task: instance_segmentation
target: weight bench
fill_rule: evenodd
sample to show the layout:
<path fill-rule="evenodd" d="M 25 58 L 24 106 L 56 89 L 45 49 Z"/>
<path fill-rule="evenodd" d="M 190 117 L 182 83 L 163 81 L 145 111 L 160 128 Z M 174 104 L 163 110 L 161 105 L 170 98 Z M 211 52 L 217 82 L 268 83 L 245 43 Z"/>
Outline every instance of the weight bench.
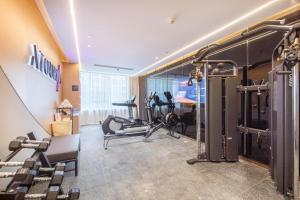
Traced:
<path fill-rule="evenodd" d="M 46 153 L 45 151 L 45 156 L 47 160 L 43 162 L 47 162 L 52 166 L 59 162 L 64 163 L 74 162 L 76 166 L 72 169 L 66 171 L 75 171 L 75 176 L 79 175 L 78 174 L 78 157 L 80 149 L 80 135 L 78 134 L 73 134 L 75 135 L 71 135 L 61 136 L 51 137 L 51 143 L 47 151 Z M 27 134 L 29 138 L 29 139 L 33 140 L 37 139 L 33 132 Z"/>

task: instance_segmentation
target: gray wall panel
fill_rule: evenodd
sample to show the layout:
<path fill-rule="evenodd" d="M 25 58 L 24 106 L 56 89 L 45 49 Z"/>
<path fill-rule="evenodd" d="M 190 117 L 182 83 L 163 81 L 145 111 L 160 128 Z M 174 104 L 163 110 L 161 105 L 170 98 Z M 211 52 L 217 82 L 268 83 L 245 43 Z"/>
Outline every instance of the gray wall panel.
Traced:
<path fill-rule="evenodd" d="M 236 86 L 237 88 L 237 78 L 226 78 L 225 81 L 225 89 L 226 91 L 225 96 L 226 94 L 225 101 L 225 133 L 227 137 L 226 154 L 226 160 L 231 161 L 237 161 L 238 159 L 238 133 L 236 129 L 237 123 L 237 93 Z"/>
<path fill-rule="evenodd" d="M 209 147 L 210 151 L 208 156 L 211 161 L 220 161 L 222 158 L 222 152 L 223 154 L 222 147 L 222 79 L 219 77 L 215 77 L 213 78 L 209 78 L 209 98 L 208 96 L 209 104 L 209 130 L 208 134 L 209 138 Z"/>

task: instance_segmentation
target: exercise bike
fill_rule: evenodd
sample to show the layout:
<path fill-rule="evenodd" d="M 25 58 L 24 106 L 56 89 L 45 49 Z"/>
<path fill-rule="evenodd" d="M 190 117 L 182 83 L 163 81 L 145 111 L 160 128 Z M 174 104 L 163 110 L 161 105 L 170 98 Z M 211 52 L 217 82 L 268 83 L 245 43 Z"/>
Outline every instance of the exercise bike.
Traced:
<path fill-rule="evenodd" d="M 102 124 L 102 128 L 104 136 L 104 143 L 103 145 L 104 149 L 107 149 L 109 141 L 113 139 L 130 137 L 143 136 L 147 138 L 151 136 L 154 131 L 153 130 L 152 111 L 151 102 L 156 93 L 155 92 L 151 92 L 149 96 L 150 97 L 145 97 L 145 101 L 146 105 L 145 107 L 148 121 L 144 121 L 137 123 L 135 121 L 121 117 L 110 115 L 106 118 Z"/>
<path fill-rule="evenodd" d="M 166 97 L 168 102 L 164 102 L 161 100 L 160 100 L 159 96 L 155 94 L 153 98 L 154 102 L 152 105 L 152 108 L 155 109 L 155 107 L 158 107 L 158 116 L 155 118 L 153 118 L 153 122 L 154 120 L 157 124 L 151 129 L 155 131 L 161 128 L 167 128 L 169 131 L 168 135 L 177 139 L 181 138 L 180 137 L 175 135 L 175 130 L 176 126 L 179 121 L 179 120 L 178 116 L 174 113 L 175 105 L 172 99 L 174 99 L 169 91 L 166 92 L 164 92 L 165 97 Z M 168 106 L 167 113 L 168 114 L 164 114 L 162 110 L 163 105 L 164 106 Z"/>

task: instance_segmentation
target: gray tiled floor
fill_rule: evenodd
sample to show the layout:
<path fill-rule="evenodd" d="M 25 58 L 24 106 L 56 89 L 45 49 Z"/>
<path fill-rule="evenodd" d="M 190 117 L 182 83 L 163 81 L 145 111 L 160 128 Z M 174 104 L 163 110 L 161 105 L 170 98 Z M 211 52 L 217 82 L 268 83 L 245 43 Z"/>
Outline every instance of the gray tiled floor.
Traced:
<path fill-rule="evenodd" d="M 100 126 L 86 126 L 81 129 L 81 138 L 80 167 L 79 176 L 75 178 L 73 174 L 67 174 L 64 183 L 64 188 L 68 189 L 71 186 L 78 186 L 81 190 L 81 200 L 173 200 L 215 200 L 234 199 L 232 200 L 245 199 L 249 200 L 256 199 L 269 200 L 284 199 L 281 195 L 277 193 L 271 180 L 267 169 L 254 165 L 245 161 L 234 163 L 203 163 L 190 166 L 185 161 L 195 155 L 196 145 L 195 141 L 185 138 L 177 140 L 166 135 L 164 131 L 153 135 L 150 141 L 145 142 L 142 137 L 130 138 L 111 141 L 109 149 L 105 151 L 102 147 L 103 139 Z"/>

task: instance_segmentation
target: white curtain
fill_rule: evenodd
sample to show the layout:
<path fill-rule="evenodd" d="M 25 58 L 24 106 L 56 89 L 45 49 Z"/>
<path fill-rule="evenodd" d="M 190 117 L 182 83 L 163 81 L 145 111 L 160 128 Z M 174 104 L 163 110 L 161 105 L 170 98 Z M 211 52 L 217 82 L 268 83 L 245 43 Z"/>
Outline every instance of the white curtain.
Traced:
<path fill-rule="evenodd" d="M 175 95 L 177 92 L 177 80 L 173 78 L 163 78 L 157 77 L 159 78 L 147 78 L 147 94 L 150 94 L 150 92 L 154 92 L 155 91 L 158 96 L 159 96 L 161 100 L 166 101 L 166 99 L 164 95 L 164 92 L 168 91 L 171 92 L 172 95 Z"/>
<path fill-rule="evenodd" d="M 169 78 L 156 77 L 154 78 L 147 78 L 147 93 L 149 96 L 150 92 L 156 92 L 156 93 L 162 101 L 167 102 L 167 100 L 164 94 L 164 92 L 169 91 L 173 96 L 173 100 L 175 104 L 175 113 L 178 110 L 180 105 L 175 102 L 175 96 L 173 95 L 176 95 L 178 90 L 178 81 L 177 79 L 168 77 Z M 162 111 L 166 113 L 167 107 L 162 107 Z M 156 106 L 156 111 L 157 113 L 158 109 Z"/>
<path fill-rule="evenodd" d="M 114 102 L 123 102 L 129 99 L 129 77 L 124 75 L 119 75 L 105 74 L 97 72 L 89 71 L 80 71 L 81 89 L 81 106 L 80 123 L 81 125 L 92 124 L 99 124 L 99 121 L 103 121 L 109 115 L 116 115 L 124 117 L 128 117 L 128 112 L 127 107 L 114 106 L 111 104 Z"/>

